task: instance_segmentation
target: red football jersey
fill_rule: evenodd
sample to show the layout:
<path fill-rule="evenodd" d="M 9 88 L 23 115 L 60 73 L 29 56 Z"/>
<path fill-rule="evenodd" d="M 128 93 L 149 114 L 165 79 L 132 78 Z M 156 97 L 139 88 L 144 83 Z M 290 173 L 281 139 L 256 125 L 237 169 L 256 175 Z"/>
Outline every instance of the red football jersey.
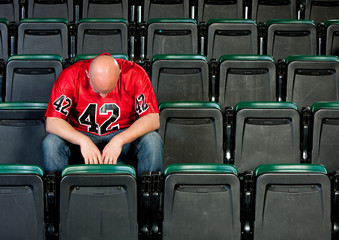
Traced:
<path fill-rule="evenodd" d="M 159 113 L 158 107 L 152 86 L 149 77 L 142 67 L 132 62 L 120 59 L 116 59 L 121 70 L 117 84 L 114 90 L 104 98 L 92 90 L 88 79 L 85 70 L 89 71 L 89 65 L 93 59 L 76 62 L 64 70 L 60 75 L 54 85 L 49 102 L 45 117 L 58 117 L 68 121 L 75 129 L 99 135 L 104 135 L 120 129 L 129 127 L 136 119 L 150 113 Z"/>

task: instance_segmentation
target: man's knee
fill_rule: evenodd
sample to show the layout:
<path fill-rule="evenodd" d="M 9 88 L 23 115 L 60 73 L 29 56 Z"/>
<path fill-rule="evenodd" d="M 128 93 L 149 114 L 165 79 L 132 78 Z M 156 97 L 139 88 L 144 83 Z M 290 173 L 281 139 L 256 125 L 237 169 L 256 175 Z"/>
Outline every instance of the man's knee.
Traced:
<path fill-rule="evenodd" d="M 163 142 L 160 136 L 157 132 L 153 131 L 148 133 L 143 136 L 141 142 L 141 146 L 146 148 L 151 152 L 155 153 L 156 152 L 162 155 L 163 149 Z"/>

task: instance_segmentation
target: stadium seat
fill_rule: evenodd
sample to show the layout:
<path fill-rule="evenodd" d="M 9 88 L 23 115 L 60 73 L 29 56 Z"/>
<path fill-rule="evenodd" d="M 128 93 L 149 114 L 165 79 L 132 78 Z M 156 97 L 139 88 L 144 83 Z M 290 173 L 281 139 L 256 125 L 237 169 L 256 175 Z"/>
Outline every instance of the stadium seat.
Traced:
<path fill-rule="evenodd" d="M 305 5 L 305 19 L 310 19 L 314 21 L 316 23 L 326 22 L 327 20 L 334 19 L 338 19 L 339 17 L 339 0 L 306 0 Z"/>
<path fill-rule="evenodd" d="M 208 60 L 214 59 L 218 60 L 222 55 L 231 54 L 258 54 L 258 32 L 256 23 L 252 20 L 244 20 L 238 19 L 234 20 L 230 19 L 213 19 L 208 22 L 207 45 L 207 53 L 206 53 Z"/>
<path fill-rule="evenodd" d="M 124 19 L 82 19 L 79 23 L 77 33 L 77 55 L 82 54 L 99 54 L 103 52 L 116 53 L 120 53 L 128 55 L 128 22 Z"/>
<path fill-rule="evenodd" d="M 44 240 L 45 238 L 44 215 L 44 198 L 43 193 L 44 189 L 43 182 L 43 171 L 40 167 L 31 165 L 4 165 L 0 164 L 0 219 L 1 223 L 0 228 L 1 239 L 5 240 L 20 239 L 27 239 Z"/>
<path fill-rule="evenodd" d="M 63 1 L 57 0 L 26 0 L 27 2 L 27 17 L 30 18 L 61 18 L 65 19 L 70 23 L 74 22 L 74 9 L 73 0 L 61 0 Z"/>
<path fill-rule="evenodd" d="M 6 19 L 0 18 L 0 59 L 2 59 L 6 62 L 8 58 L 9 52 L 8 34 L 8 22 Z"/>
<path fill-rule="evenodd" d="M 91 59 L 98 56 L 98 54 L 85 54 L 81 55 L 77 55 L 74 60 L 76 61 L 74 62 L 82 60 Z M 112 57 L 120 59 L 129 60 L 128 56 L 124 54 L 111 54 Z"/>
<path fill-rule="evenodd" d="M 198 30 L 196 21 L 191 19 L 152 19 L 148 22 L 147 33 L 147 48 L 147 57 L 150 61 L 155 55 L 162 54 L 198 54 Z"/>
<path fill-rule="evenodd" d="M 285 165 L 267 165 L 259 166 L 255 171 L 256 184 L 255 193 L 255 204 L 254 211 L 255 215 L 254 228 L 254 240 L 269 240 L 273 239 L 280 240 L 290 239 L 327 240 L 331 240 L 331 184 L 325 168 L 321 165 L 303 164 L 299 164 L 291 165 L 287 164 Z"/>
<path fill-rule="evenodd" d="M 312 125 L 313 127 L 311 132 L 312 140 L 312 147 L 311 162 L 315 164 L 323 164 L 326 168 L 330 174 L 332 174 L 339 169 L 339 160 L 338 162 L 339 146 L 338 138 L 339 130 L 339 102 L 317 102 L 312 107 Z"/>
<path fill-rule="evenodd" d="M 0 1 L 0 18 L 3 18 L 8 20 L 8 22 L 18 23 L 20 19 L 20 9 L 19 0 L 8 0 L 4 1 Z"/>
<path fill-rule="evenodd" d="M 271 19 L 297 19 L 297 0 L 290 1 L 276 0 L 265 1 L 263 0 L 252 0 L 252 8 L 251 19 L 255 20 L 257 23 L 266 22 Z"/>
<path fill-rule="evenodd" d="M 68 34 L 68 30 L 67 21 L 62 19 L 22 19 L 18 27 L 17 54 L 53 54 L 60 55 L 64 61 L 69 58 Z"/>
<path fill-rule="evenodd" d="M 190 0 L 179 0 L 181 1 L 175 0 L 142 0 L 143 4 L 140 9 L 141 9 L 141 13 L 137 13 L 142 16 L 141 18 L 143 22 L 147 23 L 150 19 L 157 18 L 190 18 Z"/>
<path fill-rule="evenodd" d="M 240 182 L 235 167 L 227 164 L 175 164 L 167 167 L 164 171 L 164 198 L 163 209 L 164 213 L 163 230 L 163 240 L 171 240 L 175 239 L 182 240 L 211 239 L 225 239 L 240 240 Z"/>
<path fill-rule="evenodd" d="M 14 55 L 9 58 L 6 69 L 6 96 L 5 101 L 10 102 L 20 101 L 41 102 L 48 102 L 52 88 L 56 80 L 63 69 L 61 56 L 55 55 Z"/>
<path fill-rule="evenodd" d="M 223 55 L 219 61 L 219 88 L 218 101 L 222 109 L 226 107 L 234 107 L 238 102 L 247 101 L 277 101 L 276 93 L 277 95 L 276 82 L 276 66 L 272 57 L 261 55 Z"/>
<path fill-rule="evenodd" d="M 241 0 L 198 0 L 197 5 L 197 19 L 198 23 L 202 23 L 202 22 L 206 23 L 211 19 L 242 19 L 243 17 L 243 1 Z"/>
<path fill-rule="evenodd" d="M 46 135 L 44 115 L 47 108 L 47 103 L 12 102 L 6 103 L 0 103 L 0 118 L 1 122 L 0 127 L 0 164 L 30 164 L 42 166 L 42 159 L 41 144 Z"/>
<path fill-rule="evenodd" d="M 62 179 L 60 185 L 60 221 L 59 240 L 88 239 L 119 239 L 134 240 L 138 239 L 137 204 L 137 187 L 135 170 L 131 167 L 126 165 L 74 165 L 65 168 L 62 173 Z"/>
<path fill-rule="evenodd" d="M 315 25 L 312 20 L 276 20 L 275 19 L 267 21 L 267 55 L 272 55 L 276 62 L 280 59 L 285 59 L 291 55 L 317 55 L 317 30 Z"/>
<path fill-rule="evenodd" d="M 326 30 L 327 28 L 326 35 L 326 55 L 334 55 L 339 56 L 339 20 L 330 20 L 326 22 Z"/>
<path fill-rule="evenodd" d="M 300 115 L 295 104 L 288 102 L 241 102 L 236 105 L 235 127 L 234 140 L 235 144 L 234 149 L 234 164 L 240 173 L 247 171 L 253 171 L 258 165 L 272 163 L 300 163 L 301 156 L 300 143 Z"/>
<path fill-rule="evenodd" d="M 163 102 L 184 101 L 209 101 L 209 66 L 206 57 L 199 55 L 156 55 L 152 61 L 152 70 L 151 79 L 153 87 L 158 104 Z"/>
<path fill-rule="evenodd" d="M 286 61 L 287 65 L 287 80 L 286 101 L 295 102 L 300 109 L 304 107 L 311 107 L 313 103 L 320 101 L 339 101 L 339 79 L 338 75 L 339 71 L 339 58 L 332 56 L 289 56 Z"/>
<path fill-rule="evenodd" d="M 83 0 L 81 3 L 81 18 L 122 18 L 127 20 L 128 22 L 129 18 L 129 1 L 127 0 L 118 0 L 113 1 L 101 0 Z"/>
<path fill-rule="evenodd" d="M 214 102 L 171 102 L 160 104 L 160 127 L 158 131 L 164 142 L 163 169 L 168 165 L 178 163 L 223 163 L 223 116 L 219 105 Z"/>

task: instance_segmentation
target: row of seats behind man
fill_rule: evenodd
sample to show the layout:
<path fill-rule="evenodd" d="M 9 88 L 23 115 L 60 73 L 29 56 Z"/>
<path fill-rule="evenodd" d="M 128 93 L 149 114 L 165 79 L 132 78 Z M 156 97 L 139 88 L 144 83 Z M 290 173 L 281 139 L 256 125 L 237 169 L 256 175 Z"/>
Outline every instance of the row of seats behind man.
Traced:
<path fill-rule="evenodd" d="M 168 166 L 162 174 L 156 173 L 144 175 L 139 186 L 133 167 L 125 165 L 106 166 L 100 165 L 78 165 L 65 168 L 60 180 L 53 175 L 44 173 L 42 169 L 36 166 L 18 165 L 0 165 L 0 217 L 2 221 L 0 232 L 3 240 L 22 239 L 33 239 L 37 240 L 52 239 L 134 239 L 162 239 L 166 240 L 203 239 L 264 240 L 269 239 L 295 239 L 326 240 L 337 239 L 338 231 L 335 227 L 338 223 L 338 187 L 335 180 L 331 180 L 324 166 L 315 164 L 275 164 L 258 166 L 251 178 L 242 179 L 234 166 L 227 164 L 179 164 Z"/>
<path fill-rule="evenodd" d="M 55 1 L 27 0 L 22 1 L 16 0 L 0 1 L 0 18 L 5 18 L 12 22 L 18 22 L 24 18 L 64 18 L 71 23 L 76 22 L 84 18 L 123 18 L 130 22 L 146 22 L 150 19 L 155 18 L 189 18 L 197 20 L 199 23 L 203 22 L 207 23 L 211 18 L 252 19 L 261 22 L 265 22 L 270 19 L 312 19 L 317 23 L 339 18 L 338 10 L 339 4 L 339 0 L 307 0 L 285 1 L 276 0 L 266 1 L 253 0 L 249 1 L 241 0 L 228 1 L 212 0 L 199 0 L 195 1 L 187 0 L 159 0 L 155 1 L 147 0 L 138 1 L 134 0 L 98 0 L 94 1 L 90 0 L 76 1 L 69 0 L 65 1 L 53 0 Z"/>
<path fill-rule="evenodd" d="M 224 115 L 216 102 L 182 102 L 180 103 L 165 103 L 160 105 L 160 127 L 158 131 L 164 142 L 164 150 L 163 167 L 177 163 L 227 163 L 234 164 L 242 175 L 247 171 L 253 171 L 259 164 L 278 163 L 323 163 L 331 174 L 339 169 L 338 157 L 339 107 L 338 102 L 325 102 L 314 104 L 312 110 L 301 112 L 295 104 L 287 102 L 242 102 L 237 105 L 234 111 L 229 110 Z M 1 153 L 0 164 L 33 164 L 42 166 L 41 144 L 46 135 L 44 115 L 47 103 L 18 103 L 0 103 L 1 135 Z"/>
<path fill-rule="evenodd" d="M 6 61 L 9 56 L 16 54 L 56 54 L 61 56 L 64 61 L 68 60 L 72 61 L 76 55 L 87 54 L 99 54 L 103 52 L 127 54 L 131 60 L 139 61 L 150 60 L 157 54 L 198 54 L 205 55 L 209 60 L 217 59 L 226 54 L 265 54 L 273 56 L 275 60 L 283 59 L 290 55 L 338 55 L 338 43 L 339 21 L 328 21 L 325 28 L 316 26 L 311 20 L 271 20 L 265 25 L 258 26 L 253 20 L 237 20 L 217 19 L 210 21 L 206 27 L 199 28 L 194 20 L 186 19 L 151 19 L 145 28 L 138 28 L 132 27 L 122 19 L 85 19 L 78 24 L 69 28 L 66 21 L 61 19 L 23 19 L 17 28 L 11 29 L 5 20 L 0 20 L 0 57 Z"/>
<path fill-rule="evenodd" d="M 247 101 L 285 101 L 297 103 L 298 108 L 311 107 L 313 103 L 320 101 L 339 101 L 338 75 L 339 69 L 339 58 L 334 56 L 289 56 L 286 62 L 276 63 L 272 57 L 264 55 L 223 55 L 218 62 L 208 62 L 206 57 L 199 55 L 156 55 L 146 69 L 150 77 L 158 103 L 178 101 L 217 101 L 223 110 L 227 107 L 234 107 L 238 102 Z M 60 56 L 54 55 L 12 55 L 2 71 L 7 74 L 0 74 L 1 85 L 3 90 L 3 101 L 9 102 L 24 101 L 48 102 L 51 90 L 54 83 L 64 67 Z M 76 61 L 90 58 L 96 55 L 83 55 L 76 57 Z M 128 59 L 126 55 L 116 53 L 113 57 Z"/>

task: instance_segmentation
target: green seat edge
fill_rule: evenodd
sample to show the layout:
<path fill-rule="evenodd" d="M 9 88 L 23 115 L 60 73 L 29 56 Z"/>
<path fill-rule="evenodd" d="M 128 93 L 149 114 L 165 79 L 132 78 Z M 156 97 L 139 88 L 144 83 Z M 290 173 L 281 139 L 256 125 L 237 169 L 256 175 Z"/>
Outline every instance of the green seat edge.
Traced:
<path fill-rule="evenodd" d="M 203 55 L 195 54 L 157 54 L 159 55 L 155 55 L 152 59 L 152 62 L 154 62 L 158 60 L 201 60 L 207 62 L 207 57 Z"/>
<path fill-rule="evenodd" d="M 269 26 L 273 24 L 310 24 L 315 26 L 315 24 L 313 20 L 307 19 L 271 19 L 267 21 L 266 25 Z"/>
<path fill-rule="evenodd" d="M 67 25 L 69 24 L 67 20 L 68 19 L 62 18 L 25 18 L 20 21 L 20 25 L 22 23 L 34 23 L 38 22 L 55 23 L 63 23 Z"/>
<path fill-rule="evenodd" d="M 164 170 L 164 176 L 176 172 L 180 172 L 199 173 L 197 172 L 204 173 L 231 173 L 237 175 L 238 175 L 238 172 L 235 166 L 230 164 L 174 164 L 167 166 Z"/>
<path fill-rule="evenodd" d="M 311 61 L 334 62 L 339 62 L 339 58 L 337 56 L 327 55 L 291 55 L 286 58 L 286 62 L 287 64 L 292 62 L 295 61 Z"/>
<path fill-rule="evenodd" d="M 198 101 L 184 101 L 180 102 L 164 102 L 159 105 L 159 109 L 160 111 L 166 108 L 215 108 L 221 111 L 221 109 L 220 105 L 216 102 Z"/>
<path fill-rule="evenodd" d="M 339 102 L 317 102 L 312 105 L 312 112 L 315 112 L 321 109 L 339 109 Z"/>
<path fill-rule="evenodd" d="M 208 20 L 207 25 L 210 25 L 216 23 L 245 23 L 257 25 L 256 21 L 252 19 L 228 19 L 216 18 L 212 19 L 214 18 Z"/>
<path fill-rule="evenodd" d="M 46 102 L 0 102 L 0 109 L 7 110 L 22 110 L 29 109 L 46 110 L 48 105 L 48 103 Z"/>
<path fill-rule="evenodd" d="M 100 23 L 107 22 L 114 23 L 118 23 L 120 22 L 125 24 L 128 25 L 128 21 L 126 19 L 122 18 L 84 18 L 79 21 L 79 25 L 80 23 L 89 22 L 95 22 L 93 23 L 97 22 Z"/>
<path fill-rule="evenodd" d="M 148 20 L 148 25 L 149 25 L 153 23 L 191 23 L 197 25 L 197 21 L 193 19 L 183 18 L 153 18 Z"/>
<path fill-rule="evenodd" d="M 61 62 L 63 62 L 62 58 L 60 55 L 52 54 L 20 54 L 16 55 L 13 55 L 9 57 L 8 62 L 12 61 L 13 60 L 55 60 Z"/>
<path fill-rule="evenodd" d="M 298 110 L 298 106 L 295 103 L 291 102 L 287 102 L 269 101 L 247 101 L 245 102 L 240 102 L 236 104 L 235 110 L 238 111 L 242 109 L 249 108 L 256 109 L 254 108 L 261 109 L 265 109 L 276 108 L 285 109 L 289 108 L 293 109 Z"/>
<path fill-rule="evenodd" d="M 263 61 L 270 61 L 274 63 L 274 60 L 272 56 L 266 55 L 222 55 L 219 59 L 219 61 L 220 63 L 224 61 L 231 60 L 238 60 L 242 61 L 246 60 Z"/>
<path fill-rule="evenodd" d="M 255 170 L 254 173 L 255 177 L 265 173 L 305 173 L 310 172 L 327 174 L 327 170 L 326 169 L 323 165 L 319 164 L 266 164 L 258 166 Z"/>
<path fill-rule="evenodd" d="M 131 175 L 135 178 L 136 178 L 136 174 L 135 170 L 132 166 L 123 164 L 110 165 L 94 164 L 88 165 L 80 164 L 78 165 L 71 165 L 66 167 L 62 172 L 62 177 L 72 174 L 127 174 Z"/>
<path fill-rule="evenodd" d="M 43 170 L 40 166 L 34 165 L 15 164 L 0 164 L 0 174 L 33 174 L 38 175 L 42 177 L 44 175 L 44 171 Z"/>

